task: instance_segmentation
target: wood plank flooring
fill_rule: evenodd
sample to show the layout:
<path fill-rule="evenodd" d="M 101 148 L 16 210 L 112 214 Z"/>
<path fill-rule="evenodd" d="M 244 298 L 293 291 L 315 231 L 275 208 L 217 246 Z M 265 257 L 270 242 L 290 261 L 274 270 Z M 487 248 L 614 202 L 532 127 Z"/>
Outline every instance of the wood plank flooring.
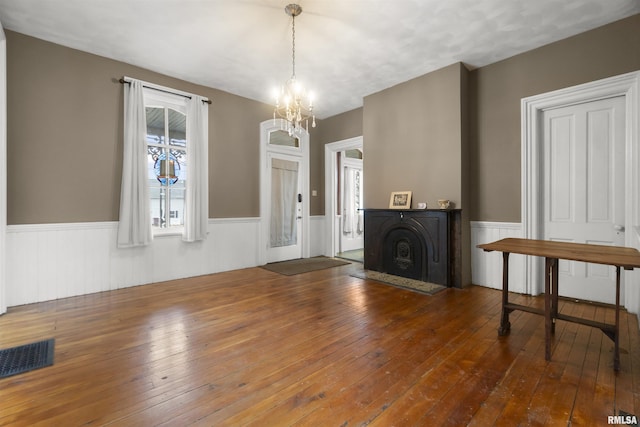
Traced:
<path fill-rule="evenodd" d="M 558 321 L 550 363 L 544 360 L 544 318 L 522 311 L 511 314 L 512 334 L 499 338 L 500 291 L 474 286 L 461 290 L 448 289 L 430 297 L 350 276 L 357 265 L 350 265 L 288 277 L 257 268 L 240 270 L 11 308 L 0 319 L 0 349 L 52 337 L 57 340 L 54 366 L 0 380 L 0 425 L 57 426 L 107 425 L 114 426 L 467 426 L 553 426 L 604 425 L 621 410 L 640 416 L 640 335 L 636 316 L 621 312 L 621 370 L 613 372 L 612 342 L 597 328 Z M 612 308 L 561 300 L 561 312 L 598 320 L 614 321 Z M 542 299 L 513 294 L 514 303 L 542 306 Z"/>

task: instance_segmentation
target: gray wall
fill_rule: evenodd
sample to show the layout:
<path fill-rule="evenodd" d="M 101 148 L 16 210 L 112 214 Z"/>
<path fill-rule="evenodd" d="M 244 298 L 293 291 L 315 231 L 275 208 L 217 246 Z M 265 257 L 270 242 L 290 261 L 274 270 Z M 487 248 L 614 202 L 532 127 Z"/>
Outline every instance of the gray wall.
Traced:
<path fill-rule="evenodd" d="M 446 198 L 455 203 L 455 207 L 464 209 L 462 155 L 466 142 L 462 140 L 463 131 L 466 127 L 463 114 L 467 107 L 463 103 L 462 83 L 468 71 L 462 64 L 458 63 L 365 97 L 364 102 L 363 135 L 365 150 L 364 166 L 365 170 L 364 201 L 367 208 L 388 208 L 391 191 L 413 191 L 413 207 L 418 202 L 426 202 L 428 207 L 436 208 L 438 199 Z"/>
<path fill-rule="evenodd" d="M 310 177 L 312 189 L 318 190 L 318 197 L 312 197 L 310 211 L 317 215 L 324 215 L 324 196 L 325 192 L 324 185 L 324 147 L 326 144 L 336 142 L 355 137 L 362 136 L 363 108 L 358 108 L 353 110 L 325 119 L 319 124 L 315 131 L 311 133 L 311 177 Z"/>
<path fill-rule="evenodd" d="M 259 217 L 259 123 L 272 117 L 272 107 L 218 90 L 189 83 L 116 61 L 60 46 L 6 30 L 7 44 L 8 127 L 8 224 L 114 221 L 118 220 L 121 170 L 123 121 L 123 88 L 117 80 L 124 75 L 208 97 L 214 102 L 209 109 L 210 217 Z"/>
<path fill-rule="evenodd" d="M 441 196 L 454 200 L 472 220 L 520 222 L 520 98 L 640 69 L 640 14 L 629 18 L 470 72 L 461 64 L 455 64 L 366 97 L 364 107 L 321 121 L 311 133 L 311 186 L 319 195 L 310 199 L 312 216 L 324 214 L 324 144 L 364 134 L 365 156 L 365 175 L 366 207 L 387 207 L 390 191 L 406 189 L 414 191 L 414 201 L 425 201 L 432 207 Z M 271 117 L 272 107 L 208 87 L 195 85 L 140 68 L 6 31 L 8 64 L 8 223 L 12 224 L 114 221 L 118 219 L 122 147 L 122 87 L 116 80 L 125 75 L 209 97 L 214 103 L 209 108 L 210 138 L 210 217 L 259 217 L 259 123 Z"/>
<path fill-rule="evenodd" d="M 520 100 L 526 97 L 629 72 L 640 70 L 640 14 L 537 49 L 473 71 L 470 77 L 470 201 L 471 220 L 521 222 L 520 111 Z"/>
<path fill-rule="evenodd" d="M 365 170 L 374 170 L 375 174 L 365 173 L 365 202 L 367 207 L 387 207 L 389 192 L 404 189 L 414 191 L 414 201 L 427 201 L 431 207 L 440 196 L 455 200 L 464 210 L 470 220 L 520 222 L 520 187 L 521 183 L 520 160 L 520 100 L 525 97 L 629 72 L 640 70 L 640 14 L 466 73 L 459 63 L 368 96 L 364 101 L 364 108 L 349 113 L 354 121 L 349 123 L 330 118 L 332 138 L 325 138 L 320 142 L 327 143 L 360 134 L 364 134 Z M 355 128 L 357 119 L 365 124 L 360 132 Z M 352 114 L 362 114 L 362 118 L 355 118 Z"/>

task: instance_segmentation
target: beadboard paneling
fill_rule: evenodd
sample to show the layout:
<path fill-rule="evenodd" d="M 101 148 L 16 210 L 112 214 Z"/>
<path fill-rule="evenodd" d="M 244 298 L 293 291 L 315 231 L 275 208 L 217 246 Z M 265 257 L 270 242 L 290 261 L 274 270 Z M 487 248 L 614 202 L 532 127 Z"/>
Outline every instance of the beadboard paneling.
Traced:
<path fill-rule="evenodd" d="M 310 257 L 325 255 L 326 243 L 326 235 L 325 231 L 326 227 L 326 221 L 325 216 L 311 216 L 310 219 L 310 234 L 311 238 L 310 247 Z"/>
<path fill-rule="evenodd" d="M 257 248 L 258 218 L 240 219 L 215 219 L 209 221 L 209 236 L 205 242 L 186 243 L 177 235 L 157 237 L 148 247 L 120 249 L 116 248 L 117 222 L 27 225 L 8 226 L 7 234 L 7 305 L 12 306 L 98 292 L 156 282 L 254 266 L 257 262 Z"/>
<path fill-rule="evenodd" d="M 121 249 L 116 247 L 117 222 L 70 223 L 62 224 L 11 225 L 7 230 L 7 306 L 13 306 L 163 281 L 258 266 L 258 248 L 259 218 L 235 218 L 231 219 L 209 219 L 209 236 L 205 241 L 189 243 L 183 242 L 180 235 L 157 236 L 150 246 Z M 324 217 L 311 217 L 311 256 L 322 255 L 324 248 Z"/>
<path fill-rule="evenodd" d="M 502 252 L 486 252 L 476 246 L 505 238 L 512 237 L 518 238 L 522 237 L 522 228 L 520 223 L 486 222 L 470 222 L 471 240 L 472 284 L 475 284 L 498 289 L 502 289 Z M 509 257 L 509 289 L 514 292 L 525 293 L 524 256 L 512 253 Z"/>

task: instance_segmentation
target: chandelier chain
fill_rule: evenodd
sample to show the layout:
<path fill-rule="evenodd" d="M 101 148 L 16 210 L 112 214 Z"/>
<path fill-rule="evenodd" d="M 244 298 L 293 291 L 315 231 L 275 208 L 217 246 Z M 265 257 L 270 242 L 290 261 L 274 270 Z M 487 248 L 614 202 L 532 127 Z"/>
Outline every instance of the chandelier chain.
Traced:
<path fill-rule="evenodd" d="M 295 15 L 293 15 L 292 18 L 292 78 L 296 79 L 295 78 L 296 76 L 295 67 Z"/>

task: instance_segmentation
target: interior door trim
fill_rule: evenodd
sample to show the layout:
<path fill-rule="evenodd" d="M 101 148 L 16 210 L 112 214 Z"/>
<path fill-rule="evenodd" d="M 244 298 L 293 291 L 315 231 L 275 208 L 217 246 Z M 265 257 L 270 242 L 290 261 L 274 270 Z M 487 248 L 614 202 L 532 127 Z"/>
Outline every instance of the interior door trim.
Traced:
<path fill-rule="evenodd" d="M 351 138 L 331 143 L 325 144 L 325 184 L 324 188 L 325 198 L 325 219 L 326 223 L 325 227 L 328 237 L 325 241 L 325 255 L 331 257 L 335 256 L 337 252 L 337 237 L 338 227 L 335 220 L 335 214 L 337 206 L 337 172 L 338 174 L 336 155 L 338 152 L 350 149 L 363 149 L 363 136 L 358 136 Z M 364 163 L 363 165 L 363 174 L 364 172 Z"/>

